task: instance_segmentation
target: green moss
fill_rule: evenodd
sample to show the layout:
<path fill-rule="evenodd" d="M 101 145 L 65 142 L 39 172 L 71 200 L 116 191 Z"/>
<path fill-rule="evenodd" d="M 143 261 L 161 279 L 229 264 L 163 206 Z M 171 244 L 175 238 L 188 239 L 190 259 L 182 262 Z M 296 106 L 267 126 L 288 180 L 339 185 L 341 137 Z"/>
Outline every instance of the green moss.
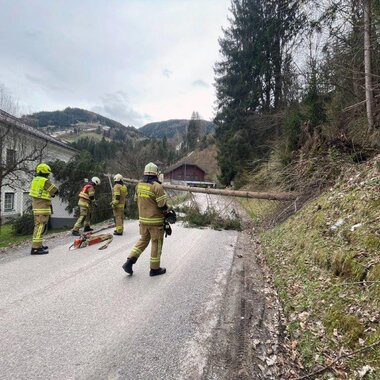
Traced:
<path fill-rule="evenodd" d="M 331 336 L 336 329 L 339 334 L 343 335 L 343 340 L 349 347 L 353 348 L 358 344 L 358 339 L 362 337 L 364 333 L 365 328 L 360 321 L 356 316 L 347 314 L 345 311 L 338 306 L 334 306 L 336 307 L 329 309 L 323 322 L 327 331 Z"/>
<path fill-rule="evenodd" d="M 380 237 L 376 235 L 372 234 L 365 236 L 363 240 L 363 244 L 365 249 L 373 251 L 379 251 L 380 249 Z"/>

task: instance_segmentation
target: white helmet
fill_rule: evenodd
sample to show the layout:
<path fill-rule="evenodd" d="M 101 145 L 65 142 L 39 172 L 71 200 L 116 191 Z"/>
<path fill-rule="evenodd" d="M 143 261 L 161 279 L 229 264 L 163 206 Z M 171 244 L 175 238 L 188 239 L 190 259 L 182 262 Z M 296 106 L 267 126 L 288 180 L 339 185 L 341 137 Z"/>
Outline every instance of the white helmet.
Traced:
<path fill-rule="evenodd" d="M 144 169 L 144 175 L 158 175 L 158 166 L 151 162 L 147 164 Z"/>
<path fill-rule="evenodd" d="M 116 174 L 113 179 L 114 179 L 115 182 L 121 181 L 123 180 L 123 176 L 120 174 Z"/>
<path fill-rule="evenodd" d="M 100 185 L 101 181 L 98 177 L 92 177 L 91 182 L 92 182 L 96 185 Z"/>

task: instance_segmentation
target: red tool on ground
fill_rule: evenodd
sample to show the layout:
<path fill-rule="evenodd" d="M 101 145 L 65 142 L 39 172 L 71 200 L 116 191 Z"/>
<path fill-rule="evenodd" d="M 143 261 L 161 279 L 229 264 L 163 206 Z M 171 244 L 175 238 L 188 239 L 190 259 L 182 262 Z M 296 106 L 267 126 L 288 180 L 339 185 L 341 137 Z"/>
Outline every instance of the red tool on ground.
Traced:
<path fill-rule="evenodd" d="M 75 239 L 73 243 L 69 248 L 69 250 L 74 250 L 80 248 L 82 248 L 96 244 L 106 241 L 107 242 L 98 249 L 101 250 L 106 249 L 113 239 L 113 234 L 104 234 L 94 235 L 97 233 L 102 231 L 106 229 L 112 228 L 116 225 L 113 224 L 108 226 L 100 228 L 94 231 L 84 233 L 79 237 Z"/>

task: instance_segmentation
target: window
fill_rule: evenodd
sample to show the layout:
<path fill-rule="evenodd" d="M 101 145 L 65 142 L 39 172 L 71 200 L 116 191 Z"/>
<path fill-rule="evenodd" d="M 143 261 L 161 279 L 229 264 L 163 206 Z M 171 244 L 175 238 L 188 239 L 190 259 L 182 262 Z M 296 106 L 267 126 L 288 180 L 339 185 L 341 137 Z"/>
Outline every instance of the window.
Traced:
<path fill-rule="evenodd" d="M 15 165 L 16 163 L 16 150 L 11 149 L 7 149 L 6 154 L 6 163 L 8 167 L 11 167 Z"/>
<path fill-rule="evenodd" d="M 5 193 L 4 206 L 4 211 L 13 211 L 14 209 L 14 193 Z"/>

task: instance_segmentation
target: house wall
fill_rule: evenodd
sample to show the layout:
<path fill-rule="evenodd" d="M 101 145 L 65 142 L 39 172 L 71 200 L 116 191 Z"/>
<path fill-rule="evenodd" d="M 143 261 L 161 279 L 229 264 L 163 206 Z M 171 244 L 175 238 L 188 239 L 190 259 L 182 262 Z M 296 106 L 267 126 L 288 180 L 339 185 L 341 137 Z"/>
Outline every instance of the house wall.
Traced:
<path fill-rule="evenodd" d="M 205 173 L 198 167 L 193 165 L 185 164 L 187 165 L 182 165 L 179 167 L 167 173 L 165 173 L 165 178 L 172 180 L 180 180 L 187 181 L 185 180 L 194 181 L 204 181 Z"/>
<path fill-rule="evenodd" d="M 7 149 L 11 149 L 16 151 L 16 162 L 20 161 L 20 157 L 25 158 L 30 157 L 22 165 L 24 169 L 14 171 L 3 178 L 1 193 L 1 213 L 3 222 L 16 217 L 22 215 L 31 203 L 30 197 L 28 196 L 30 184 L 36 166 L 39 162 L 59 159 L 65 162 L 69 161 L 76 153 L 75 151 L 65 147 L 32 135 L 14 127 L 10 127 L 0 122 L 0 143 L 1 153 L 0 157 L 3 165 L 6 165 L 6 159 Z M 65 210 L 65 206 L 59 198 L 55 197 L 52 201 L 54 212 L 51 219 L 52 228 L 59 227 L 65 225 L 72 225 L 74 218 Z M 11 203 L 7 201 L 13 198 L 13 207 L 10 208 Z M 54 177 L 51 182 L 55 183 Z"/>

